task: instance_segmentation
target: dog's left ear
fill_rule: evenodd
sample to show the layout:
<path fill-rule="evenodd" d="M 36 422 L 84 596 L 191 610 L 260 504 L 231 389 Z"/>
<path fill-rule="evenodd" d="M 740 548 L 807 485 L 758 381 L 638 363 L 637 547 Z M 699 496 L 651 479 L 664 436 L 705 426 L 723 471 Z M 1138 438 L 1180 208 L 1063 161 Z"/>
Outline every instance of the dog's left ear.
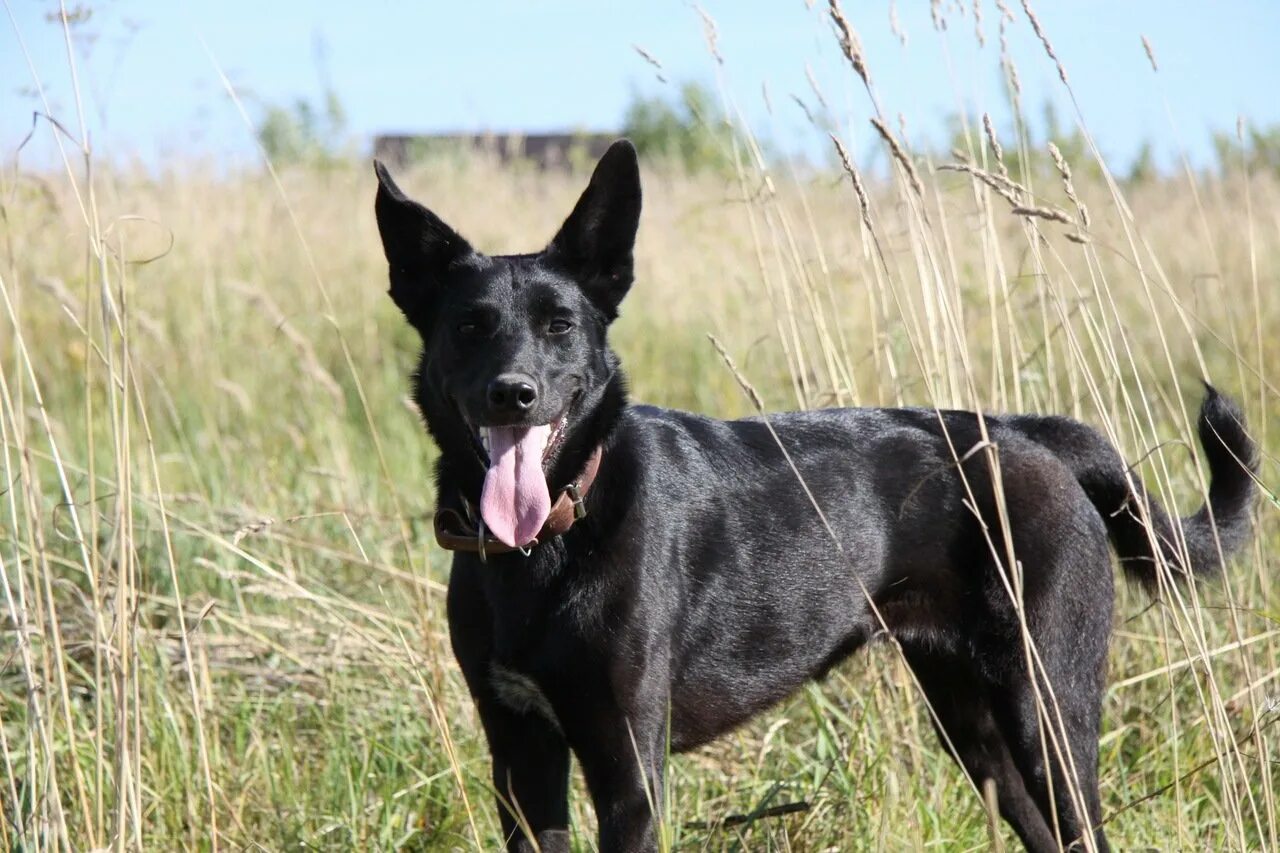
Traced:
<path fill-rule="evenodd" d="M 641 205 L 640 177 L 636 149 L 625 139 L 613 143 L 598 163 L 587 188 L 547 249 L 548 258 L 574 275 L 589 297 L 611 322 L 617 315 L 618 306 L 633 282 L 633 249 L 638 228 Z"/>

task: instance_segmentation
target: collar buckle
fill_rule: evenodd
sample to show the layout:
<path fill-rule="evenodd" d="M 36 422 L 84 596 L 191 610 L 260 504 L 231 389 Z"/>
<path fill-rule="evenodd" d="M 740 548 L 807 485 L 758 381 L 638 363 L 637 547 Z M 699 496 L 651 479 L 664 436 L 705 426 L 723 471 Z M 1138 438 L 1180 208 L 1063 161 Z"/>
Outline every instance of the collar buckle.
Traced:
<path fill-rule="evenodd" d="M 573 517 L 575 521 L 579 521 L 586 517 L 587 513 L 585 506 L 584 497 L 577 483 L 571 483 L 564 488 L 564 494 L 570 498 L 573 510 Z"/>

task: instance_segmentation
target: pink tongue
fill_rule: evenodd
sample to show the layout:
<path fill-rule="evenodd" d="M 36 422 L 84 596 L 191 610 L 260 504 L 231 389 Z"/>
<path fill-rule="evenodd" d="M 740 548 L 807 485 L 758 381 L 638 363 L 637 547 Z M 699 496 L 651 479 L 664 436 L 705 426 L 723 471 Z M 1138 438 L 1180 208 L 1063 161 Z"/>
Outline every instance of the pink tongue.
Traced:
<path fill-rule="evenodd" d="M 493 535 L 511 547 L 524 546 L 536 537 L 549 515 L 551 502 L 546 481 L 542 468 L 542 454 L 550 435 L 551 425 L 532 427 L 492 427 L 488 429 L 490 464 L 483 486 L 480 507 L 483 520 Z"/>

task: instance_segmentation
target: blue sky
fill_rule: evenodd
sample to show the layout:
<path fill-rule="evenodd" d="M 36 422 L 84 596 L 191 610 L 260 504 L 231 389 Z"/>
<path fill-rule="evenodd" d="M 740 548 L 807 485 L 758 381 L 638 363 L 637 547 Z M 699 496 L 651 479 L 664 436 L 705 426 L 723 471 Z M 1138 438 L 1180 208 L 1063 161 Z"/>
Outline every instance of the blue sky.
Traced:
<path fill-rule="evenodd" d="M 115 160 L 244 162 L 254 156 L 252 133 L 225 94 L 216 67 L 222 66 L 255 117 L 267 103 L 319 97 L 326 76 L 347 111 L 350 131 L 358 145 L 378 131 L 615 129 L 634 94 L 662 94 L 688 78 L 715 84 L 717 74 L 697 8 L 682 0 L 618 3 L 586 0 L 360 3 L 133 0 L 103 1 L 76 37 L 81 92 L 96 151 Z M 1153 141 L 1164 164 L 1185 150 L 1196 164 L 1208 161 L 1210 129 L 1233 130 L 1239 114 L 1260 126 L 1280 123 L 1279 1 L 1193 2 L 1168 0 L 1036 0 L 1037 11 L 1070 77 L 1086 122 L 1110 161 L 1123 166 L 1146 138 Z M 804 0 L 705 0 L 702 6 L 718 26 L 724 88 L 754 129 L 785 151 L 826 149 L 790 96 L 816 103 L 805 74 L 807 65 L 855 151 L 870 152 L 868 99 L 838 50 L 821 0 L 810 9 Z M 846 12 L 862 38 L 879 99 L 890 116 L 904 115 L 911 139 L 938 142 L 945 138 L 946 118 L 959 110 L 991 111 L 1000 126 L 1009 125 L 999 77 L 995 3 L 981 0 L 987 47 L 977 47 L 970 1 L 944 0 L 948 30 L 936 32 L 926 0 L 896 0 L 905 47 L 891 30 L 889 0 L 845 0 Z M 51 2 L 7 0 L 14 20 L 0 19 L 0 156 L 10 163 L 39 105 L 24 43 L 57 117 L 71 128 L 77 126 L 62 29 L 44 19 Z M 1070 121 L 1071 104 L 1016 0 L 1007 0 L 1016 16 L 1009 38 L 1032 116 L 1049 100 Z M 52 155 L 51 129 L 42 123 L 22 155 L 22 163 L 47 163 Z M 662 62 L 665 85 L 632 47 L 640 46 Z M 1149 37 L 1161 66 L 1152 73 L 1139 36 Z"/>

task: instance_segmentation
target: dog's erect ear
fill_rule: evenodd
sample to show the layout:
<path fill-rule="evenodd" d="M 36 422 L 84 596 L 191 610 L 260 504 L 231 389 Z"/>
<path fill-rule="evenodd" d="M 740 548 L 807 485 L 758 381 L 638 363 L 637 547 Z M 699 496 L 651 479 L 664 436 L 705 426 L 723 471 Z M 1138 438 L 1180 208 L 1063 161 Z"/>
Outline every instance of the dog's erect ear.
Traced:
<path fill-rule="evenodd" d="M 613 143 L 598 163 L 588 186 L 547 250 L 547 256 L 574 275 L 595 304 L 612 320 L 633 279 L 633 249 L 638 227 L 641 204 L 640 178 L 636 150 L 628 140 L 620 140 Z"/>
<path fill-rule="evenodd" d="M 423 296 L 452 262 L 473 253 L 472 247 L 429 209 L 405 196 L 392 179 L 384 165 L 375 159 L 374 166 L 379 183 L 375 203 L 375 212 L 385 255 L 390 267 L 391 297 L 406 314 L 411 316 L 420 307 Z"/>

